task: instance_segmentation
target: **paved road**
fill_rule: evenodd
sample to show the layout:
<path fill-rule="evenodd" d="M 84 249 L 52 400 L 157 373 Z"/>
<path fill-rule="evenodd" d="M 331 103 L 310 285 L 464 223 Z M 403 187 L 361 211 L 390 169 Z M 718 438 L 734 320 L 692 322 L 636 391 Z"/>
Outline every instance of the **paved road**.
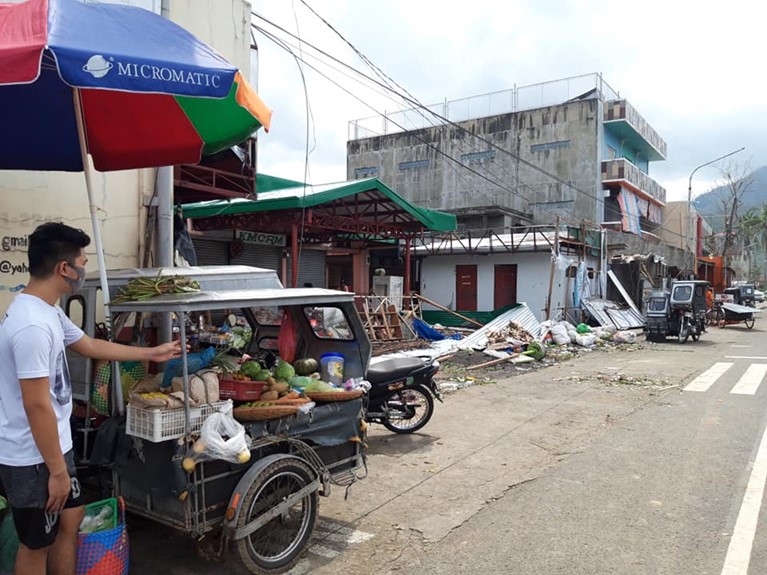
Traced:
<path fill-rule="evenodd" d="M 648 345 L 636 352 L 596 352 L 565 363 L 451 395 L 421 434 L 400 437 L 375 429 L 370 440 L 370 477 L 353 488 L 347 501 L 341 492 L 322 502 L 321 519 L 308 553 L 291 572 L 299 574 L 423 572 L 453 574 L 487 573 L 554 574 L 692 574 L 741 575 L 767 573 L 767 513 L 761 511 L 761 497 L 767 465 L 767 448 L 760 448 L 767 419 L 767 392 L 761 384 L 767 369 L 767 347 L 759 322 L 753 331 L 740 327 L 714 328 L 697 343 Z M 195 558 L 190 544 L 161 530 L 133 529 L 135 573 L 161 568 L 169 574 L 242 573 L 235 561 L 212 565 Z"/>

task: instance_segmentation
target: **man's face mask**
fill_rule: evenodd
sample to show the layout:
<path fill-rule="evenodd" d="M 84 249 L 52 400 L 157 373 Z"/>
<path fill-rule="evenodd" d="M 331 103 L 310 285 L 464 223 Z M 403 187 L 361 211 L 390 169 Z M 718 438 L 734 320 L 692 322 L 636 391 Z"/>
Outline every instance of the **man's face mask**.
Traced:
<path fill-rule="evenodd" d="M 79 291 L 83 286 L 85 281 L 86 271 L 84 267 L 78 266 L 73 263 L 67 262 L 70 268 L 75 271 L 77 275 L 76 280 L 68 276 L 64 276 L 65 281 L 70 286 L 71 293 L 75 293 Z"/>

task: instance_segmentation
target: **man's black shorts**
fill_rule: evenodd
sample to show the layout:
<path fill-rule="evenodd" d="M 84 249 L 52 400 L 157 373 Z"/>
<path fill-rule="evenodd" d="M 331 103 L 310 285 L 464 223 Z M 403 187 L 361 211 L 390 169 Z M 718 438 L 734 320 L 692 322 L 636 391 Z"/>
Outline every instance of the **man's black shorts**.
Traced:
<path fill-rule="evenodd" d="M 10 505 L 16 530 L 21 543 L 30 549 L 39 549 L 52 545 L 58 533 L 59 525 L 59 514 L 48 514 L 45 509 L 48 498 L 49 471 L 45 463 L 20 467 L 0 465 L 0 477 Z M 83 498 L 80 484 L 77 478 L 73 450 L 64 455 L 71 482 L 71 490 L 64 508 L 71 508 L 83 505 Z"/>

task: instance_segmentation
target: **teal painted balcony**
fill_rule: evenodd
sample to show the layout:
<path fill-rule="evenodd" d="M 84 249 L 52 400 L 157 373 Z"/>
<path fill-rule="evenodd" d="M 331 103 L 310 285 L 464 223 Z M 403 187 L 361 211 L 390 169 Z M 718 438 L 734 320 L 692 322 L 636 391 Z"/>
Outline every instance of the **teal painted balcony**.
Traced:
<path fill-rule="evenodd" d="M 602 185 L 617 184 L 622 185 L 637 193 L 662 205 L 666 203 L 666 189 L 658 183 L 628 160 L 624 159 L 602 161 Z"/>
<path fill-rule="evenodd" d="M 604 114 L 603 121 L 605 130 L 609 131 L 620 140 L 624 141 L 635 149 L 644 152 L 649 161 L 665 160 L 667 156 L 667 144 L 660 136 L 626 99 L 604 101 Z"/>

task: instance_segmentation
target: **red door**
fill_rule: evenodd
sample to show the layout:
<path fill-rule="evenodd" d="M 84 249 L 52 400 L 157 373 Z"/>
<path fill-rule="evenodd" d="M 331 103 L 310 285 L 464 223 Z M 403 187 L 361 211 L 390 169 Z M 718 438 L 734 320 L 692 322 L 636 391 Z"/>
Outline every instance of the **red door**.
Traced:
<path fill-rule="evenodd" d="M 505 264 L 503 265 L 495 265 L 494 292 L 494 309 L 498 309 L 508 305 L 515 304 L 517 296 L 517 264 Z"/>
<path fill-rule="evenodd" d="M 477 265 L 456 265 L 456 309 L 459 311 L 477 311 Z"/>

